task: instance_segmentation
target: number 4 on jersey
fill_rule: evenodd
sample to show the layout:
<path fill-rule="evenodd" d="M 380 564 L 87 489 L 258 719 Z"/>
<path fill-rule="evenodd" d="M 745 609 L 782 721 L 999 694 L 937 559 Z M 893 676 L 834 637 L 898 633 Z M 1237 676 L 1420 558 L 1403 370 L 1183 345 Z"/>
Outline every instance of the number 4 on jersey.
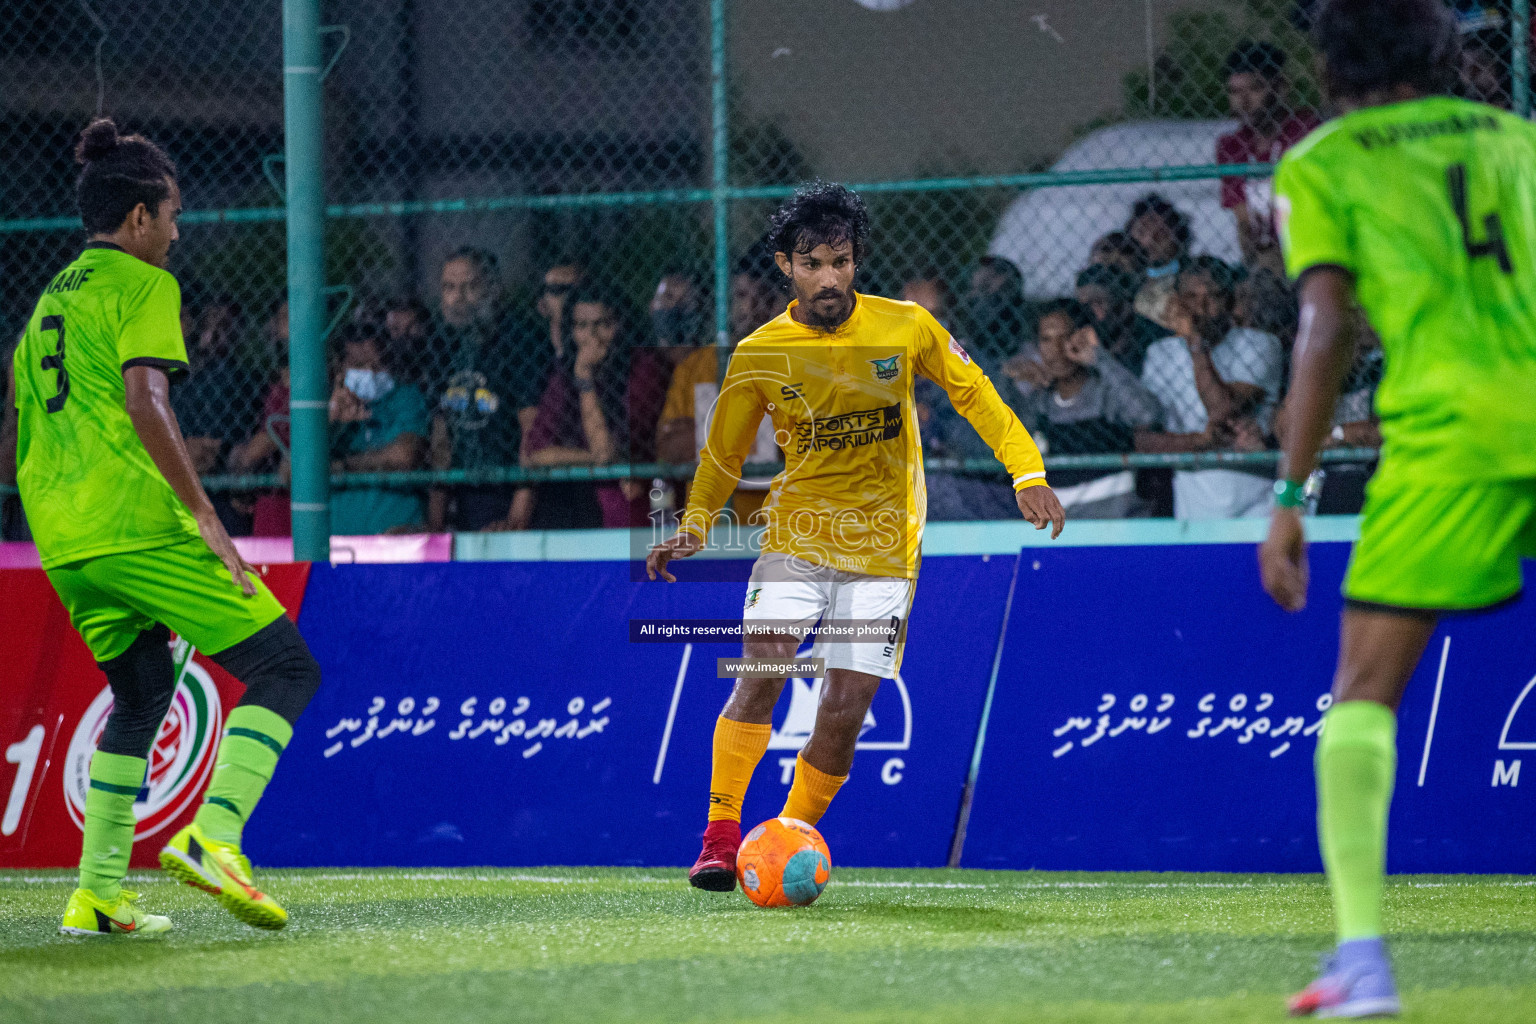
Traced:
<path fill-rule="evenodd" d="M 69 379 L 64 365 L 65 349 L 65 328 L 63 315 L 56 314 L 42 317 L 39 322 L 40 331 L 57 331 L 58 339 L 55 354 L 41 358 L 41 365 L 44 370 L 56 370 L 58 374 L 57 380 L 58 390 L 55 396 L 45 402 L 47 413 L 56 413 L 62 410 L 67 399 L 69 391 Z"/>
<path fill-rule="evenodd" d="M 1483 226 L 1486 237 L 1484 241 L 1475 242 L 1472 237 L 1472 227 L 1468 209 L 1467 178 L 1467 167 L 1463 162 L 1447 167 L 1446 176 L 1451 202 L 1460 223 L 1464 247 L 1470 258 L 1493 257 L 1497 259 L 1501 271 L 1505 274 L 1513 274 L 1512 261 L 1507 247 L 1500 217 L 1496 212 L 1487 214 L 1483 219 Z"/>

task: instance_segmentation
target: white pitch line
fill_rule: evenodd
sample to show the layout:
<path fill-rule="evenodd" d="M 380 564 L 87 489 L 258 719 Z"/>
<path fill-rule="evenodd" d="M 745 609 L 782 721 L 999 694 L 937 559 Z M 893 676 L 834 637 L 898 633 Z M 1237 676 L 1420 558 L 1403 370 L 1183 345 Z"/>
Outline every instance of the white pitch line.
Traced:
<path fill-rule="evenodd" d="M 676 713 L 678 708 L 686 674 L 691 657 L 692 643 L 687 643 L 684 648 L 667 717 L 662 740 L 653 776 L 653 784 L 659 784 L 667 753 Z"/>
<path fill-rule="evenodd" d="M 1417 787 L 1424 787 L 1431 748 L 1441 696 L 1443 681 L 1446 669 L 1451 638 L 1448 634 L 1444 641 L 1431 709 L 1417 782 Z"/>
<path fill-rule="evenodd" d="M 376 872 L 315 872 L 311 869 L 273 869 L 268 873 L 279 875 L 284 883 L 305 882 L 371 880 L 494 882 L 526 882 L 547 884 L 586 885 L 603 883 L 680 885 L 685 879 L 649 876 L 626 878 L 565 877 L 522 874 L 473 874 L 380 870 Z M 1101 888 L 1158 889 L 1179 888 L 1208 889 L 1274 888 L 1294 885 L 1321 884 L 1320 880 L 1309 879 L 1279 880 L 1259 882 L 1149 882 L 1081 881 L 999 883 L 929 882 L 838 880 L 835 884 L 840 887 L 985 890 L 1043 889 L 1094 889 Z M 1438 882 L 1392 881 L 1388 883 L 1416 888 L 1501 887 L 1536 887 L 1536 880 L 1488 880 L 1472 882 Z M 74 874 L 7 876 L 0 872 L 0 884 L 45 884 L 72 885 L 75 881 Z M 125 881 L 141 883 L 167 880 L 166 875 L 144 872 L 129 874 Z"/>
<path fill-rule="evenodd" d="M 896 888 L 929 889 L 982 889 L 1003 888 L 1003 886 L 981 883 L 912 882 L 892 881 L 888 882 L 849 880 L 836 883 L 841 887 Z"/>

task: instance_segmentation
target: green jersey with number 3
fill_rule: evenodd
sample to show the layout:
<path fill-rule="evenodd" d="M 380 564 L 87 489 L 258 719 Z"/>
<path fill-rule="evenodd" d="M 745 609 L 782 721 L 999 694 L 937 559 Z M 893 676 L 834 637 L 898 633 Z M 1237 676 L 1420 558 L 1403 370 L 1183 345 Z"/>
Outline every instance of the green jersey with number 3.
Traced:
<path fill-rule="evenodd" d="M 107 243 L 92 243 L 46 286 L 15 353 L 14 371 L 18 429 L 18 487 L 43 566 L 49 568 L 101 555 L 169 545 L 199 534 L 194 521 L 150 458 L 125 411 L 125 368 L 145 364 L 173 372 L 187 369 L 187 357 L 180 325 L 180 290 L 174 276 Z"/>
<path fill-rule="evenodd" d="M 1276 173 L 1277 211 L 1288 271 L 1297 280 L 1312 267 L 1337 266 L 1353 275 L 1359 302 L 1382 342 L 1386 370 L 1375 399 L 1384 441 L 1381 476 L 1427 484 L 1536 477 L 1536 127 L 1497 108 L 1449 97 L 1430 97 L 1355 110 L 1322 126 L 1283 156 Z"/>

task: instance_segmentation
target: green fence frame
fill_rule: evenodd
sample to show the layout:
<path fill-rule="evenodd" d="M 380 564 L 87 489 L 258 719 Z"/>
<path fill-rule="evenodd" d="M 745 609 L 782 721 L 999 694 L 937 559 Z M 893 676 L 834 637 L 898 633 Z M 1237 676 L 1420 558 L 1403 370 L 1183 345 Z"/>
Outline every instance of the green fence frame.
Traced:
<path fill-rule="evenodd" d="M 179 220 L 183 226 L 287 221 L 294 457 L 292 494 L 296 551 L 300 557 L 327 557 L 328 488 L 346 485 L 441 485 L 690 476 L 693 467 L 657 464 L 529 469 L 514 467 L 482 471 L 434 471 L 328 475 L 323 350 L 323 230 L 327 219 L 668 204 L 708 204 L 712 207 L 716 337 L 719 345 L 728 346 L 729 211 L 735 201 L 787 198 L 793 186 L 732 186 L 728 179 L 728 0 L 710 0 L 711 138 L 711 186 L 706 188 L 323 205 L 321 129 L 321 36 L 330 29 L 319 25 L 319 0 L 284 0 L 285 171 L 287 190 L 286 205 L 186 211 Z M 1263 177 L 1274 172 L 1271 164 L 1208 164 L 1200 165 L 946 177 L 850 183 L 864 193 L 923 192 L 1202 180 L 1226 176 Z M 1153 467 L 1273 467 L 1278 452 L 1046 457 L 1046 469 L 1102 469 Z M 1529 118 L 1532 104 L 1529 76 L 1530 0 L 1513 0 L 1511 76 L 1514 111 Z M 79 230 L 78 216 L 0 220 L 0 235 Z M 280 485 L 272 475 L 222 476 L 204 478 L 209 491 L 252 490 Z M 997 464 L 988 460 L 930 460 L 929 471 L 998 472 Z M 1322 453 L 1325 462 L 1356 462 L 1377 457 L 1373 449 L 1349 449 Z M 0 487 L 0 493 L 15 493 L 15 487 Z"/>

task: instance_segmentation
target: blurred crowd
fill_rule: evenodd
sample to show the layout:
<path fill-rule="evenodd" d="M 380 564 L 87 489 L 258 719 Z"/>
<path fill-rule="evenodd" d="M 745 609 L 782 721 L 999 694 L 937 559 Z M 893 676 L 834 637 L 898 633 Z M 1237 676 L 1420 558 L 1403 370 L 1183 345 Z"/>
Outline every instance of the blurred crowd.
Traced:
<path fill-rule="evenodd" d="M 661 268 L 644 310 L 590 273 L 578 255 L 551 262 L 530 298 L 514 302 L 494 252 L 466 246 L 441 260 L 435 296 L 364 301 L 349 312 L 328 343 L 332 469 L 337 472 L 466 471 L 464 481 L 436 487 L 351 483 L 332 492 L 332 531 L 339 534 L 645 526 L 676 511 L 686 498 L 686 482 L 635 478 L 516 485 L 486 481 L 487 469 L 694 462 L 721 377 L 712 291 L 696 267 Z M 1230 178 L 1221 182 L 1222 205 L 1232 216 L 1243 256 L 1240 266 L 1192 251 L 1189 215 L 1154 191 L 1131 204 L 1123 226 L 1092 243 L 1069 296 L 1031 301 L 1018 266 L 988 255 L 955 282 L 935 268 L 902 280 L 898 296 L 924 306 L 965 345 L 1049 456 L 1098 456 L 1130 453 L 1259 452 L 1277 447 L 1285 432 L 1285 384 L 1297 320 L 1296 298 L 1281 266 L 1268 179 Z M 289 474 L 288 312 L 284 301 L 256 311 L 185 282 L 182 323 L 192 369 L 173 389 L 173 404 L 196 466 L 203 474 Z M 1054 468 L 1050 478 L 1071 517 L 1228 517 L 1262 513 L 1269 506 L 1272 464 L 1177 471 L 1106 467 Z M 918 381 L 916 410 L 926 456 L 930 520 L 1012 518 L 1018 514 L 1006 475 L 973 468 L 992 453 L 933 383 Z M 1217 143 L 1217 163 L 1272 162 L 1320 122 L 1288 92 L 1285 54 L 1271 43 L 1243 43 L 1224 65 L 1230 108 L 1240 125 Z M 760 243 L 736 260 L 729 279 L 729 339 L 732 345 L 784 310 L 787 297 L 771 253 Z M 1328 443 L 1351 448 L 1379 444 L 1371 397 L 1382 372 L 1379 347 L 1366 327 Z M 280 488 L 261 492 L 220 491 L 215 503 L 232 535 L 287 536 L 289 495 Z M 1318 511 L 1357 512 L 1371 464 L 1330 464 Z M 748 478 L 731 499 L 736 516 L 746 520 L 766 497 L 766 481 Z M 749 464 L 780 460 L 766 422 Z"/>

